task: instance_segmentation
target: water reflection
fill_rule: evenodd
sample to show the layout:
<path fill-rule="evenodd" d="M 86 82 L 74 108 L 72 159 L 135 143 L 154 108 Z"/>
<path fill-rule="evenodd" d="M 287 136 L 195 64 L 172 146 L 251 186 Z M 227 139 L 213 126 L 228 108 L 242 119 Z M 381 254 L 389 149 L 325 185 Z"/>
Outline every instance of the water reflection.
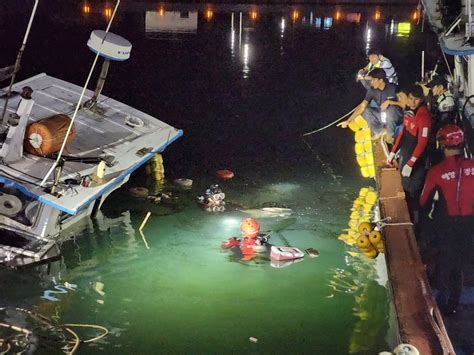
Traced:
<path fill-rule="evenodd" d="M 165 11 L 161 8 L 159 12 L 149 11 L 146 12 L 145 21 L 145 32 L 149 35 L 164 33 L 196 33 L 198 26 L 198 11 Z"/>

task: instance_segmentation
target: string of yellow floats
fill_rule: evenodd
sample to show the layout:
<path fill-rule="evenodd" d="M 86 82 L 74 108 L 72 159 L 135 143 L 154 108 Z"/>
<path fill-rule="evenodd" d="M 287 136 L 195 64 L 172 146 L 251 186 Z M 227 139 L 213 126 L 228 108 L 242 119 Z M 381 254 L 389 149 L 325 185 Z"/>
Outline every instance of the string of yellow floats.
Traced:
<path fill-rule="evenodd" d="M 349 124 L 349 128 L 354 131 L 355 147 L 356 159 L 359 165 L 362 176 L 367 178 L 371 178 L 375 177 L 375 169 L 373 152 L 372 145 L 371 135 L 371 131 L 367 123 L 362 116 L 357 116 L 354 121 Z"/>
<path fill-rule="evenodd" d="M 374 215 L 373 209 L 377 200 L 377 192 L 371 187 L 364 187 L 360 189 L 358 197 L 354 200 L 348 225 L 349 228 L 345 230 L 346 231 L 337 238 L 350 246 L 357 246 L 361 253 L 370 258 L 376 258 L 379 253 L 383 253 L 384 251 L 383 237 L 381 231 L 374 229 L 374 225 L 370 221 Z M 358 254 L 353 250 L 348 253 L 354 257 Z"/>

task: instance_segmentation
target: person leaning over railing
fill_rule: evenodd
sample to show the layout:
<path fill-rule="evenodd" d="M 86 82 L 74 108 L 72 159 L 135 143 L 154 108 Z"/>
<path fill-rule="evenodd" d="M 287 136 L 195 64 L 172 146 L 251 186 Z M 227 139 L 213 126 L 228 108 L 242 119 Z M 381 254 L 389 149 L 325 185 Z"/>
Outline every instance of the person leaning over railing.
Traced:
<path fill-rule="evenodd" d="M 391 105 L 385 109 L 381 109 L 382 104 L 388 100 L 396 101 L 397 97 L 396 93 L 397 87 L 387 81 L 385 70 L 378 68 L 371 70 L 371 86 L 367 91 L 365 98 L 356 108 L 348 119 L 338 124 L 339 127 L 345 128 L 360 115 L 366 120 L 371 130 L 372 135 L 376 136 L 382 134 L 386 130 L 389 138 L 392 139 L 396 136 L 397 125 L 401 124 L 402 112 L 401 106 Z"/>
<path fill-rule="evenodd" d="M 429 207 L 437 190 L 439 194 L 441 203 L 437 203 L 436 209 L 442 210 L 434 214 L 440 229 L 438 235 L 437 246 L 439 250 L 439 272 L 437 276 L 439 292 L 437 299 L 438 305 L 444 314 L 451 314 L 456 312 L 461 296 L 463 284 L 463 274 L 469 264 L 473 247 L 474 225 L 474 160 L 463 155 L 464 132 L 456 125 L 446 125 L 437 132 L 437 139 L 444 152 L 444 160 L 431 168 L 428 172 L 420 200 L 420 206 Z"/>

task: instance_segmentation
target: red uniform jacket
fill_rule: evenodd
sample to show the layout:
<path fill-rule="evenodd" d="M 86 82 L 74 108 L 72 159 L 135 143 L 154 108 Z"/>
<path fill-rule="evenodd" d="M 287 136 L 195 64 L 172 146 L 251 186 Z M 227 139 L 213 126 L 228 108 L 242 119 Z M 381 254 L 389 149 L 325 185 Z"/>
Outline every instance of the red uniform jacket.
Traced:
<path fill-rule="evenodd" d="M 452 217 L 457 216 L 474 216 L 474 160 L 465 158 L 460 155 L 447 157 L 440 163 L 431 168 L 428 173 L 426 179 L 422 194 L 420 198 L 420 205 L 422 206 L 426 204 L 433 191 L 437 188 L 443 196 L 447 205 L 447 214 Z"/>
<path fill-rule="evenodd" d="M 407 160 L 407 165 L 412 167 L 425 150 L 427 146 L 432 124 L 432 117 L 427 107 L 424 105 L 417 109 L 416 113 L 413 118 L 411 115 L 404 114 L 403 123 L 401 131 L 397 137 L 391 152 L 396 153 L 399 148 L 403 136 L 407 134 L 416 140 L 416 145 L 411 154 L 411 158 Z"/>

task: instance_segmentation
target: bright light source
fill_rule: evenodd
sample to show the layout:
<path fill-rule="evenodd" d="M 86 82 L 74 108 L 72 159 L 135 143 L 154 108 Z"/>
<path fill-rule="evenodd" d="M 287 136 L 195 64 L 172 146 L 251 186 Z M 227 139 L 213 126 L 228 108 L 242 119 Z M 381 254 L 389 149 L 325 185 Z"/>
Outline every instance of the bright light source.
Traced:
<path fill-rule="evenodd" d="M 258 16 L 258 15 L 257 11 L 251 11 L 249 15 L 252 20 L 256 20 Z"/>
<path fill-rule="evenodd" d="M 205 11 L 205 16 L 208 21 L 212 20 L 213 16 L 213 11 L 210 9 L 209 9 Z"/>
<path fill-rule="evenodd" d="M 404 37 L 410 36 L 409 35 L 411 31 L 411 23 L 409 22 L 400 22 L 402 23 L 398 23 L 398 25 L 397 36 Z"/>
<path fill-rule="evenodd" d="M 160 7 L 159 11 L 158 12 L 159 16 L 162 17 L 165 15 L 165 11 L 164 7 Z"/>
<path fill-rule="evenodd" d="M 374 15 L 374 19 L 377 21 L 381 19 L 381 14 L 380 10 L 377 9 Z"/>
<path fill-rule="evenodd" d="M 112 15 L 112 8 L 105 8 L 104 13 L 105 17 L 110 18 Z"/>
<path fill-rule="evenodd" d="M 296 22 L 299 19 L 300 15 L 300 14 L 298 10 L 293 10 L 291 14 L 291 19 L 294 21 L 292 22 Z"/>
<path fill-rule="evenodd" d="M 342 18 L 342 14 L 341 11 L 337 10 L 335 16 L 335 20 L 337 20 L 337 21 L 341 19 Z"/>
<path fill-rule="evenodd" d="M 330 29 L 332 26 L 333 22 L 333 18 L 331 17 L 325 17 L 324 20 L 324 24 L 323 28 L 326 30 Z"/>
<path fill-rule="evenodd" d="M 82 9 L 84 14 L 89 14 L 91 10 L 90 6 L 87 4 L 86 3 L 83 7 L 83 9 Z"/>

